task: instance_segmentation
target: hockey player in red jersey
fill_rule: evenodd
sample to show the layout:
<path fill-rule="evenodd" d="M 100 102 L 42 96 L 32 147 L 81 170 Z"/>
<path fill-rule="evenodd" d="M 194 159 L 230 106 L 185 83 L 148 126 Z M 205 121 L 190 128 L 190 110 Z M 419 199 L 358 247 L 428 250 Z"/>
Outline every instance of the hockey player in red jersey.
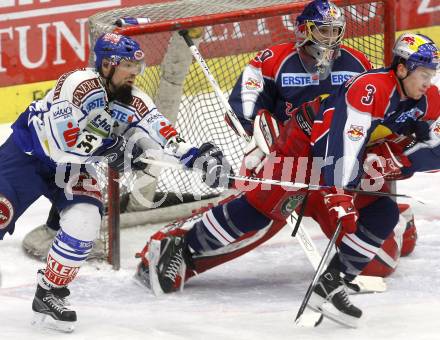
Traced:
<path fill-rule="evenodd" d="M 440 168 L 440 159 L 437 155 L 440 138 L 436 133 L 437 120 L 440 109 L 440 101 L 438 89 L 430 84 L 439 66 L 438 50 L 433 41 L 423 35 L 407 34 L 399 38 L 394 47 L 394 60 L 391 67 L 367 72 L 352 79 L 321 103 L 311 133 L 295 119 L 290 119 L 282 130 L 272 149 L 281 160 L 268 157 L 259 173 L 264 178 L 266 168 L 272 168 L 272 178 L 286 180 L 286 164 L 289 163 L 287 174 L 292 182 L 297 180 L 301 170 L 306 170 L 304 181 L 328 185 L 330 189 L 318 191 L 328 212 L 329 223 L 336 226 L 336 221 L 340 221 L 344 232 L 339 244 L 339 251 L 321 277 L 310 300 L 310 307 L 353 327 L 362 314 L 361 310 L 351 304 L 346 293 L 344 280 L 350 281 L 364 269 L 377 253 L 396 225 L 399 215 L 398 206 L 389 197 L 371 198 L 364 195 L 353 196 L 347 188 L 358 185 L 362 172 L 359 166 L 367 155 L 366 148 L 373 131 L 380 124 L 391 133 L 410 136 L 416 142 L 410 145 L 406 155 L 398 151 L 389 140 L 372 146 L 369 152 L 378 152 L 383 161 L 378 168 L 368 174 L 385 176 L 406 171 L 398 169 L 404 166 L 413 172 L 427 170 L 425 162 L 433 168 Z M 290 191 L 280 186 L 271 186 L 270 190 L 260 186 L 207 211 L 192 219 L 175 223 L 150 240 L 148 251 L 150 284 L 155 292 L 170 292 L 177 289 L 183 275 L 192 275 L 191 270 L 199 271 L 213 266 L 208 262 L 221 253 L 222 247 L 238 245 L 243 238 L 251 240 L 266 229 L 280 228 L 294 208 L 300 205 L 306 194 L 305 190 Z M 237 247 L 236 253 L 230 252 L 222 258 L 223 262 L 249 250 Z M 301 160 L 311 160 L 311 155 L 322 162 L 316 167 L 309 162 L 301 169 Z M 335 314 L 330 314 L 322 308 L 327 304 L 334 306 Z M 266 234 L 251 246 L 256 246 L 272 235 Z M 192 269 L 185 273 L 186 266 Z"/>
<path fill-rule="evenodd" d="M 61 76 L 54 87 L 43 99 L 32 102 L 12 125 L 12 134 L 0 149 L 0 240 L 8 233 L 13 234 L 16 220 L 42 195 L 46 196 L 60 213 L 60 228 L 48 253 L 46 267 L 37 272 L 37 287 L 32 306 L 35 316 L 35 322 L 67 332 L 73 331 L 77 316 L 66 300 L 70 292 L 67 287 L 75 278 L 81 266 L 91 251 L 101 223 L 102 201 L 93 166 L 96 162 L 105 162 L 114 170 L 119 172 L 144 169 L 146 165 L 138 160 L 145 150 L 154 149 L 168 154 L 189 167 L 200 166 L 218 178 L 226 169 L 221 151 L 210 143 L 204 143 L 198 148 L 184 141 L 170 123 L 157 109 L 149 97 L 134 85 L 135 78 L 144 70 L 144 53 L 139 44 L 131 38 L 108 32 L 99 37 L 95 45 L 95 68 L 74 70 Z M 210 162 L 205 161 L 208 154 Z"/>

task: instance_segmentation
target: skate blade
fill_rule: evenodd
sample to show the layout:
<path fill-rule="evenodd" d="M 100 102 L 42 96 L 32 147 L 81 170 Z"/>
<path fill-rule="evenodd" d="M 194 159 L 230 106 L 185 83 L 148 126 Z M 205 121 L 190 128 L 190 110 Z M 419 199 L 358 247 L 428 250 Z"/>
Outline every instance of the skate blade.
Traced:
<path fill-rule="evenodd" d="M 132 278 L 134 283 L 138 286 L 142 288 L 146 288 L 150 290 L 151 290 L 150 277 L 148 274 L 148 278 L 144 277 L 142 277 L 136 273 Z"/>
<path fill-rule="evenodd" d="M 139 269 L 138 268 L 136 272 L 133 276 L 133 280 L 135 284 L 143 288 L 147 288 L 147 289 L 151 290 L 150 278 L 149 271 L 147 275 L 145 272 L 144 272 L 140 274 L 139 271 Z"/>
<path fill-rule="evenodd" d="M 185 262 L 183 262 L 179 270 L 179 274 L 181 278 L 180 286 L 179 287 L 179 291 L 182 292 L 183 292 L 184 287 L 185 283 L 185 279 L 186 271 L 187 267 Z"/>
<path fill-rule="evenodd" d="M 160 296 L 164 294 L 164 292 L 161 287 L 158 277 L 157 272 L 157 267 L 159 259 L 161 241 L 155 240 L 151 240 L 149 246 L 149 250 L 147 255 L 147 259 L 149 264 L 149 270 L 150 286 L 152 291 L 155 296 Z"/>
<path fill-rule="evenodd" d="M 31 325 L 37 328 L 43 329 L 47 329 L 59 331 L 65 333 L 73 333 L 76 323 L 77 322 L 72 322 L 57 320 L 53 319 L 50 315 L 39 313 L 34 311 L 34 315 L 32 320 Z"/>
<path fill-rule="evenodd" d="M 357 328 L 358 324 L 359 318 L 352 317 L 339 311 L 329 302 L 316 294 L 312 294 L 307 307 L 308 308 L 315 312 L 320 313 L 325 317 L 343 326 L 350 328 Z"/>

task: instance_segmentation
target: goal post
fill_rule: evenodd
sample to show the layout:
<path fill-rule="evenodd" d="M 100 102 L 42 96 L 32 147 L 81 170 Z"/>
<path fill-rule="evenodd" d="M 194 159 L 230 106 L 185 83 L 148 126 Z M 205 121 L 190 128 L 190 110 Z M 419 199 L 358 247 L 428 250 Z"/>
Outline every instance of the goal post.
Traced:
<path fill-rule="evenodd" d="M 201 34 L 195 41 L 209 68 L 224 94 L 228 97 L 233 86 L 244 68 L 257 52 L 273 45 L 294 41 L 294 27 L 295 19 L 310 0 L 243 0 L 239 1 L 223 0 L 210 1 L 202 0 L 183 0 L 121 8 L 95 14 L 89 20 L 91 51 L 98 36 L 105 32 L 115 32 L 132 36 L 140 43 L 145 52 L 147 67 L 144 73 L 138 77 L 136 85 L 149 95 L 164 115 L 168 116 L 184 139 L 196 145 L 210 140 L 221 148 L 238 173 L 245 143 L 224 121 L 225 110 L 199 66 L 191 57 L 191 53 L 177 31 L 184 29 L 199 29 Z M 376 68 L 390 63 L 395 36 L 395 0 L 334 0 L 344 13 L 347 24 L 343 44 L 364 52 Z M 158 177 L 156 191 L 163 193 L 176 193 L 178 198 L 188 194 L 197 199 L 205 195 L 217 196 L 222 191 L 211 189 L 202 183 L 199 175 L 171 169 L 163 169 Z M 124 17 L 147 18 L 150 23 L 119 27 L 115 25 L 117 20 Z M 135 224 L 148 223 L 148 210 L 135 215 L 131 212 L 130 221 Z M 107 183 L 103 183 L 104 195 L 114 208 L 120 197 L 107 192 Z M 136 185 L 136 179 L 127 179 L 125 188 L 121 188 L 121 193 L 132 190 Z M 164 210 L 159 213 L 169 220 L 179 208 L 174 207 L 171 214 Z M 107 220 L 119 222 L 111 216 Z M 158 213 L 160 208 L 149 211 Z M 110 214 L 118 209 L 110 209 Z M 183 214 L 191 213 L 187 209 Z M 122 214 L 121 223 L 125 222 Z"/>

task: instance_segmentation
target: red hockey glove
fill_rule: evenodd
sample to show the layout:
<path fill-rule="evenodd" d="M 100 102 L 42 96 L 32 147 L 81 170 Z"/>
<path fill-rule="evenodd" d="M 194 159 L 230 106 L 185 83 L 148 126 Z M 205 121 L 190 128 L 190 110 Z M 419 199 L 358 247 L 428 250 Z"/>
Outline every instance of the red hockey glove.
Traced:
<path fill-rule="evenodd" d="M 399 179 L 402 174 L 401 168 L 411 166 L 411 163 L 408 158 L 404 155 L 402 146 L 392 141 L 387 141 L 374 146 L 367 150 L 367 156 L 365 160 L 364 168 L 367 174 L 373 178 L 377 177 L 377 171 L 384 179 L 391 180 Z M 373 168 L 376 171 L 369 171 Z"/>
<path fill-rule="evenodd" d="M 330 217 L 336 225 L 340 219 L 342 225 L 342 229 L 347 233 L 354 233 L 357 228 L 356 222 L 358 218 L 358 213 L 354 205 L 352 196 L 344 193 L 338 193 L 334 188 L 329 190 L 330 192 L 324 196 L 324 201 L 329 212 Z"/>

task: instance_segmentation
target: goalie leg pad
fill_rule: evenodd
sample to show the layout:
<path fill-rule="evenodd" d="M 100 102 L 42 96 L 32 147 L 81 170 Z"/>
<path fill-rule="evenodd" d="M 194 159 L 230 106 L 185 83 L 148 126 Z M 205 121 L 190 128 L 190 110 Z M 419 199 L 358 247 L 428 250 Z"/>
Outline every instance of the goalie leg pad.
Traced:
<path fill-rule="evenodd" d="M 222 202 L 215 214 L 216 218 L 226 224 L 230 233 L 236 236 L 235 240 L 230 243 L 224 244 L 214 237 L 203 225 L 202 218 L 211 210 L 207 209 L 188 218 L 172 223 L 153 235 L 150 240 L 162 240 L 166 235 L 183 236 L 189 233 L 193 235 L 184 237 L 189 239 L 193 238 L 193 242 L 189 241 L 191 248 L 198 248 L 200 253 L 193 256 L 191 270 L 186 270 L 185 281 L 194 275 L 205 271 L 236 258 L 248 252 L 269 239 L 277 233 L 285 225 L 285 221 L 271 221 L 257 212 L 250 206 L 246 202 L 243 197 L 232 196 Z M 148 254 L 149 242 L 141 252 L 136 255 L 141 258 L 136 276 L 143 285 L 149 287 L 148 268 Z M 234 223 L 230 226 L 228 223 Z M 201 232 L 198 228 L 202 228 Z"/>
<path fill-rule="evenodd" d="M 246 192 L 245 197 L 249 204 L 262 214 L 272 220 L 285 221 L 302 201 L 304 198 L 306 191 L 301 189 L 288 188 L 278 185 L 259 184 L 252 190 Z M 261 178 L 269 178 L 278 179 L 284 181 L 293 181 L 297 177 L 297 173 L 304 173 L 304 177 L 307 169 L 302 169 L 296 158 L 291 158 L 279 157 L 278 159 L 269 157 L 264 167 L 257 176 Z M 272 176 L 267 175 L 266 172 L 270 172 Z"/>
<path fill-rule="evenodd" d="M 213 208 L 204 213 L 199 221 L 195 223 L 193 228 L 186 234 L 186 239 L 191 249 L 197 254 L 201 254 L 213 251 L 219 248 L 229 245 L 247 233 L 255 232 L 267 226 L 270 222 L 270 220 L 250 205 L 244 197 L 241 197 Z"/>

